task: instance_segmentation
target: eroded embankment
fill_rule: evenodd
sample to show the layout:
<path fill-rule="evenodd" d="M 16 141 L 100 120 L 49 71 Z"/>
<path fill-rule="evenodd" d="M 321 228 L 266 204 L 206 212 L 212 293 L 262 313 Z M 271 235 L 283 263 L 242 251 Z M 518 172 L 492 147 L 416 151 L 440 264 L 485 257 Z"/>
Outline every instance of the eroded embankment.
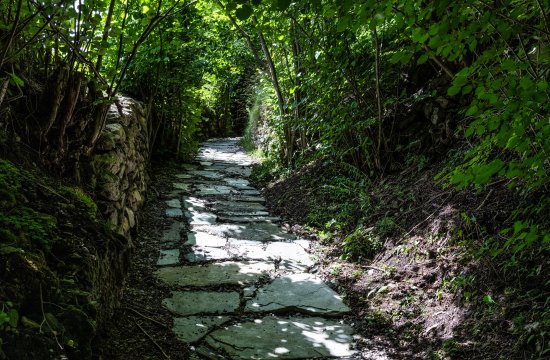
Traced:
<path fill-rule="evenodd" d="M 485 359 L 518 358 L 538 358 L 544 348 L 544 323 L 548 324 L 545 302 L 550 292 L 548 288 L 549 268 L 548 252 L 542 248 L 534 248 L 528 258 L 516 259 L 510 254 L 486 255 L 491 240 L 501 238 L 500 229 L 513 226 L 513 212 L 526 204 L 537 204 L 540 198 L 534 195 L 524 200 L 501 180 L 489 185 L 488 191 L 481 194 L 472 189 L 460 191 L 444 187 L 433 180 L 449 161 L 447 157 L 423 169 L 410 168 L 377 181 L 361 180 L 346 172 L 347 168 L 328 158 L 321 158 L 284 179 L 265 186 L 263 193 L 273 212 L 293 221 L 293 230 L 308 234 L 319 240 L 321 265 L 319 271 L 332 279 L 333 284 L 346 294 L 355 317 L 355 330 L 364 335 L 370 335 L 376 345 L 384 347 L 397 358 L 481 358 Z"/>

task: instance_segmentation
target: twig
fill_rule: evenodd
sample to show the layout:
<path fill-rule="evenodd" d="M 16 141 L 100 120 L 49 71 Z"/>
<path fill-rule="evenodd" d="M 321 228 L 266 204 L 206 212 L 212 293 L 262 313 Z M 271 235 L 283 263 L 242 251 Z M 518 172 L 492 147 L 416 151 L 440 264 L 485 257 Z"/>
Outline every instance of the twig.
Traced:
<path fill-rule="evenodd" d="M 444 206 L 442 205 L 441 205 L 433 212 L 427 217 L 423 220 L 417 224 L 402 237 L 404 237 L 408 236 L 411 233 L 419 226 L 431 218 L 437 212 Z M 452 194 L 448 196 L 443 202 L 444 204 L 452 195 Z"/>
<path fill-rule="evenodd" d="M 121 307 L 121 309 L 130 311 L 131 312 L 143 318 L 152 322 L 165 329 L 169 329 L 168 328 L 165 324 L 163 324 L 158 321 L 147 316 L 143 314 L 137 310 L 129 307 Z"/>
<path fill-rule="evenodd" d="M 382 272 L 386 271 L 382 269 L 381 268 L 369 265 L 361 265 L 362 268 L 366 268 L 376 270 Z"/>
<path fill-rule="evenodd" d="M 475 209 L 475 211 L 479 211 L 485 204 L 489 198 L 492 194 L 494 189 L 491 189 L 480 205 Z"/>
<path fill-rule="evenodd" d="M 54 337 L 57 344 L 62 351 L 63 347 L 59 341 L 57 337 L 56 332 L 52 327 L 48 321 L 45 315 L 44 306 L 43 296 L 41 283 L 39 283 L 40 298 L 40 302 L 41 310 L 43 316 L 43 320 L 40 327 L 40 332 L 42 332 L 42 324 L 46 323 L 50 329 Z"/>
<path fill-rule="evenodd" d="M 145 334 L 164 356 L 166 359 L 170 359 L 170 357 L 166 354 L 162 348 L 145 330 L 137 321 L 134 321 L 141 331 Z"/>
<path fill-rule="evenodd" d="M 150 185 L 149 188 L 153 190 L 155 193 L 158 199 L 160 197 L 160 193 L 159 192 L 154 186 Z"/>

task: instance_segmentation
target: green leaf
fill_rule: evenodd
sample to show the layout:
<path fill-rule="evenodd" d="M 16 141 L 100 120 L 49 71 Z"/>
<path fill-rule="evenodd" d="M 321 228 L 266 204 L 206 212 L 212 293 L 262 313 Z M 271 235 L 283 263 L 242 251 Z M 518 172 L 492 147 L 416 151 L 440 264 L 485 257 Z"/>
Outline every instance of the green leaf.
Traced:
<path fill-rule="evenodd" d="M 472 92 L 473 88 L 471 85 L 467 85 L 462 88 L 462 94 L 465 95 L 466 95 Z"/>
<path fill-rule="evenodd" d="M 237 18 L 243 21 L 247 19 L 251 16 L 253 12 L 253 8 L 249 5 L 247 3 L 240 8 L 237 9 L 235 15 L 236 13 Z"/>
<path fill-rule="evenodd" d="M 14 73 L 10 73 L 12 74 L 9 74 L 11 78 L 12 83 L 19 87 L 21 87 L 25 84 L 23 80 Z"/>
<path fill-rule="evenodd" d="M 459 86 L 453 85 L 448 89 L 447 93 L 449 96 L 453 96 L 459 93 L 462 87 L 463 86 Z"/>
<path fill-rule="evenodd" d="M 473 104 L 475 105 L 470 106 L 470 107 L 467 111 L 465 115 L 468 116 L 472 116 L 476 114 L 477 114 L 478 110 L 479 110 L 477 105 Z M 467 134 L 466 136 L 468 136 Z"/>
<path fill-rule="evenodd" d="M 429 59 L 429 55 L 425 53 L 426 54 L 424 54 L 417 60 L 417 64 L 423 64 Z"/>
<path fill-rule="evenodd" d="M 347 16 L 344 17 L 338 20 L 337 25 L 337 32 L 341 32 L 345 31 L 348 27 L 349 23 L 349 17 Z"/>

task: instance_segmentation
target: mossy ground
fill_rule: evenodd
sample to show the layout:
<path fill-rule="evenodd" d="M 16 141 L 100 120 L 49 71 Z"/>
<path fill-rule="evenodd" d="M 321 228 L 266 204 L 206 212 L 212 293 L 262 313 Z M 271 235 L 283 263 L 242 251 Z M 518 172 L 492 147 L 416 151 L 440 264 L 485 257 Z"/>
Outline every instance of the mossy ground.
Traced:
<path fill-rule="evenodd" d="M 120 246 L 122 240 L 113 236 L 97 219 L 97 207 L 92 199 L 79 188 L 65 185 L 33 169 L 26 169 L 7 160 L 0 160 L 0 276 L 0 359 L 50 359 L 62 354 L 72 358 L 85 359 L 91 356 L 91 340 L 95 332 L 98 315 L 98 303 L 103 297 L 100 290 L 92 287 L 100 276 L 97 263 L 109 247 Z M 2 322 L 2 314 L 8 314 L 8 320 Z"/>

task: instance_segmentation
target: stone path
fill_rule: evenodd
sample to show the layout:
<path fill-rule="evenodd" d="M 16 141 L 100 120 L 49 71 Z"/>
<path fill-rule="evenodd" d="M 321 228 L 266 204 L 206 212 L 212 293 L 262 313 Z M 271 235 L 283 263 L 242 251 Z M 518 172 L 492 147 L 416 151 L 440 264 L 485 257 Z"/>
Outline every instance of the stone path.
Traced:
<path fill-rule="evenodd" d="M 280 219 L 269 214 L 260 193 L 248 181 L 253 161 L 237 144 L 237 138 L 209 141 L 203 144 L 196 158 L 196 164 L 185 166 L 186 171 L 175 176 L 164 215 L 174 220 L 163 234 L 156 276 L 172 289 L 172 297 L 163 300 L 163 305 L 174 314 L 173 330 L 180 340 L 193 346 L 196 359 L 301 359 L 356 358 L 353 348 L 353 329 L 340 320 L 350 309 L 342 302 L 342 298 L 317 277 L 309 272 L 314 264 L 308 253 L 309 242 L 286 232 L 278 224 Z"/>

